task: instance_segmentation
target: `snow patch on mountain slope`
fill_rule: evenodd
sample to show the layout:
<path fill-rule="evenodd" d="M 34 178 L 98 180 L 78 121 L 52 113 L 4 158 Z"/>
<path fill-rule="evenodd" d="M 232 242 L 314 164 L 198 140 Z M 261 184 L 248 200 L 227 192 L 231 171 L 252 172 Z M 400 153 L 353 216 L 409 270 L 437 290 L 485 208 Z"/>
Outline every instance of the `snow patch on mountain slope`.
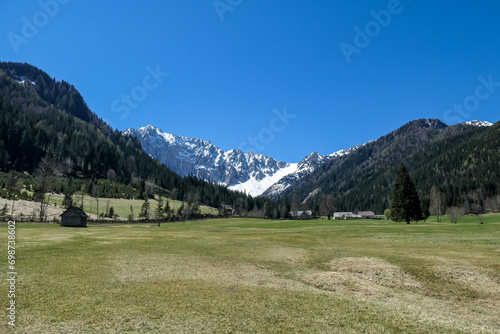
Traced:
<path fill-rule="evenodd" d="M 258 196 L 264 193 L 267 189 L 287 175 L 294 173 L 297 169 L 298 163 L 289 163 L 288 166 L 279 170 L 274 174 L 271 175 L 267 174 L 263 179 L 259 180 L 254 176 L 251 176 L 247 181 L 228 187 L 229 189 L 247 193 L 252 196 Z"/>
<path fill-rule="evenodd" d="M 356 146 L 346 149 L 342 149 L 329 155 L 327 156 L 331 158 L 336 158 L 344 156 L 349 154 L 357 150 L 360 146 Z M 363 146 L 369 143 L 374 142 L 372 141 L 374 140 L 370 141 L 361 145 L 362 146 Z"/>
<path fill-rule="evenodd" d="M 272 198 L 278 196 L 300 179 L 309 174 L 328 161 L 341 158 L 357 150 L 361 146 L 355 146 L 348 149 L 343 149 L 326 156 L 324 156 L 316 152 L 311 153 L 298 163 L 296 170 L 284 176 L 280 180 L 273 184 L 263 192 L 263 196 Z"/>
<path fill-rule="evenodd" d="M 493 123 L 486 121 L 485 121 L 474 120 L 463 123 L 463 124 L 475 126 L 480 127 L 486 127 L 493 126 Z"/>
<path fill-rule="evenodd" d="M 19 84 L 27 86 L 32 85 L 36 85 L 36 81 L 26 80 L 25 76 L 19 76 L 15 78 L 17 79 L 16 80 Z"/>

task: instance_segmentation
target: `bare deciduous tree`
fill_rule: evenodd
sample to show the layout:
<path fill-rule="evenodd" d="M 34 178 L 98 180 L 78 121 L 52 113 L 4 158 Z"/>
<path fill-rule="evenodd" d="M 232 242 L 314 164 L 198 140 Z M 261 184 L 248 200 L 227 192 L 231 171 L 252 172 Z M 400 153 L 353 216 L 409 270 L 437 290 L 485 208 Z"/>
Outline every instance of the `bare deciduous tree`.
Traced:
<path fill-rule="evenodd" d="M 99 220 L 99 198 L 100 194 L 99 187 L 96 183 L 92 183 L 91 186 L 91 195 L 94 199 L 96 203 L 96 212 L 97 220 Z"/>
<path fill-rule="evenodd" d="M 38 176 L 39 182 L 35 192 L 35 196 L 36 200 L 40 202 L 40 219 L 43 220 L 46 216 L 46 210 L 49 204 L 46 196 L 51 190 L 52 184 L 51 186 L 50 177 L 62 175 L 60 169 L 53 159 L 43 158 L 35 171 L 35 176 Z"/>
<path fill-rule="evenodd" d="M 437 221 L 440 222 L 440 216 L 443 215 L 444 211 L 444 194 L 440 192 L 438 188 L 434 185 L 431 189 L 430 198 L 430 202 L 429 213 L 432 215 L 436 215 L 437 217 Z"/>
<path fill-rule="evenodd" d="M 457 224 L 459 219 L 464 215 L 464 209 L 462 208 L 455 207 L 451 207 L 446 210 L 446 213 L 450 219 L 452 223 Z"/>

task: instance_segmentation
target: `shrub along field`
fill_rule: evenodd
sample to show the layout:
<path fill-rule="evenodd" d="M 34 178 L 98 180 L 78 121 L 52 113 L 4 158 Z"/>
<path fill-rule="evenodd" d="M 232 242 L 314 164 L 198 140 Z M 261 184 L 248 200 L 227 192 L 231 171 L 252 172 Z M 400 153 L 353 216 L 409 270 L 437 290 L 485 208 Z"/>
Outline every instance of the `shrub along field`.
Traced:
<path fill-rule="evenodd" d="M 225 219 L 157 225 L 150 224 L 98 225 L 83 229 L 59 227 L 55 224 L 29 224 L 16 226 L 18 280 L 16 289 L 17 333 L 81 332 L 104 333 L 140 332 L 145 333 L 480 333 L 499 333 L 500 326 L 500 215 L 483 216 L 484 224 L 479 224 L 476 217 L 463 218 L 459 224 L 428 222 L 408 225 L 385 221 L 276 221 L 245 219 Z M 4 224 L 0 229 L 4 252 L 1 257 L 2 271 L 7 273 L 7 229 Z M 2 306 L 0 332 L 8 332 L 6 308 Z M 1 280 L 2 305 L 7 305 L 7 280 Z"/>

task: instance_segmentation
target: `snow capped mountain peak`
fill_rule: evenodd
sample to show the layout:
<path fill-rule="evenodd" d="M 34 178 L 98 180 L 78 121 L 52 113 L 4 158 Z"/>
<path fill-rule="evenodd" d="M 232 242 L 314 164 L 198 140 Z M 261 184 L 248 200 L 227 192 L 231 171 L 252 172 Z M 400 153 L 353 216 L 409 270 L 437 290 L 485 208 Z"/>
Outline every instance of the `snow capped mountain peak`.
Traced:
<path fill-rule="evenodd" d="M 139 131 L 151 131 L 162 132 L 161 129 L 158 128 L 152 125 L 147 125 L 147 126 L 140 128 Z"/>
<path fill-rule="evenodd" d="M 461 124 L 463 124 L 470 125 L 478 127 L 486 127 L 493 126 L 493 123 L 487 121 L 471 120 L 473 121 L 469 121 Z"/>
<path fill-rule="evenodd" d="M 205 146 L 213 145 L 210 141 L 206 141 L 196 138 L 192 138 L 171 134 L 163 132 L 161 129 L 156 127 L 152 125 L 148 125 L 137 130 L 135 129 L 127 129 L 124 134 L 134 135 L 139 134 L 144 137 L 149 137 L 154 138 L 156 137 L 161 138 L 170 143 L 176 143 L 187 146 L 192 146 L 200 143 Z"/>
<path fill-rule="evenodd" d="M 211 143 L 197 138 L 190 138 L 166 133 L 151 125 L 137 129 L 127 129 L 124 134 L 136 136 L 140 141 L 144 150 L 178 174 L 182 176 L 193 175 L 206 180 L 226 185 L 231 189 L 244 191 L 253 196 L 258 196 L 279 179 L 294 170 L 297 165 L 275 160 L 270 157 L 252 152 L 245 153 L 239 149 L 224 151 Z"/>
<path fill-rule="evenodd" d="M 307 173 L 311 172 L 328 159 L 329 158 L 323 155 L 322 155 L 315 151 L 307 156 L 299 162 L 297 168 L 297 172 L 307 172 Z"/>
<path fill-rule="evenodd" d="M 154 126 L 150 125 L 137 129 L 128 129 L 123 133 L 137 137 L 140 141 L 145 152 L 154 157 L 180 176 L 194 175 L 205 180 L 226 185 L 229 189 L 241 191 L 253 196 L 274 196 L 285 190 L 293 183 L 312 172 L 321 165 L 330 160 L 340 158 L 356 150 L 358 146 L 336 152 L 327 156 L 322 155 L 315 151 L 308 155 L 298 163 L 290 163 L 275 160 L 271 157 L 252 152 L 245 153 L 239 149 L 224 151 L 210 142 L 195 138 L 190 138 L 166 133 Z"/>
<path fill-rule="evenodd" d="M 346 149 L 342 149 L 329 155 L 328 157 L 332 158 L 341 157 L 351 153 L 357 150 L 360 146 L 353 146 L 355 147 L 353 147 Z M 374 141 L 370 141 L 362 145 L 361 146 L 363 146 Z"/>
<path fill-rule="evenodd" d="M 316 151 L 315 151 L 311 153 L 304 158 L 307 159 L 314 159 L 320 157 L 324 157 Z"/>

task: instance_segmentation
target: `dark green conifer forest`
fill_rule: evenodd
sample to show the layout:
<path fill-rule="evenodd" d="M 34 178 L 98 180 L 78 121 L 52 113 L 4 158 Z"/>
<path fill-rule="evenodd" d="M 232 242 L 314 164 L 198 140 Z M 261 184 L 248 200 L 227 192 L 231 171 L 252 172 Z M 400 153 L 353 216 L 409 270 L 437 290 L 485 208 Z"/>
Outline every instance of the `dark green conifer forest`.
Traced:
<path fill-rule="evenodd" d="M 25 189 L 37 187 L 37 169 L 44 158 L 55 165 L 54 175 L 48 175 L 52 180 L 52 191 L 66 194 L 78 191 L 91 192 L 94 184 L 99 184 L 99 197 L 140 198 L 160 192 L 177 200 L 184 200 L 197 193 L 201 203 L 218 208 L 222 202 L 232 205 L 239 203 L 247 211 L 277 206 L 273 201 L 261 198 L 252 198 L 242 193 L 229 190 L 224 186 L 198 179 L 194 176 L 180 177 L 144 152 L 137 138 L 124 135 L 120 132 L 112 129 L 88 108 L 82 97 L 74 87 L 66 82 L 59 82 L 51 78 L 44 72 L 28 64 L 8 63 L 0 63 L 0 179 L 3 195 L 8 197 L 11 192 L 6 185 L 6 180 L 10 178 L 21 179 Z M 16 194 L 26 197 L 17 189 Z M 24 83 L 19 83 L 23 79 Z"/>

